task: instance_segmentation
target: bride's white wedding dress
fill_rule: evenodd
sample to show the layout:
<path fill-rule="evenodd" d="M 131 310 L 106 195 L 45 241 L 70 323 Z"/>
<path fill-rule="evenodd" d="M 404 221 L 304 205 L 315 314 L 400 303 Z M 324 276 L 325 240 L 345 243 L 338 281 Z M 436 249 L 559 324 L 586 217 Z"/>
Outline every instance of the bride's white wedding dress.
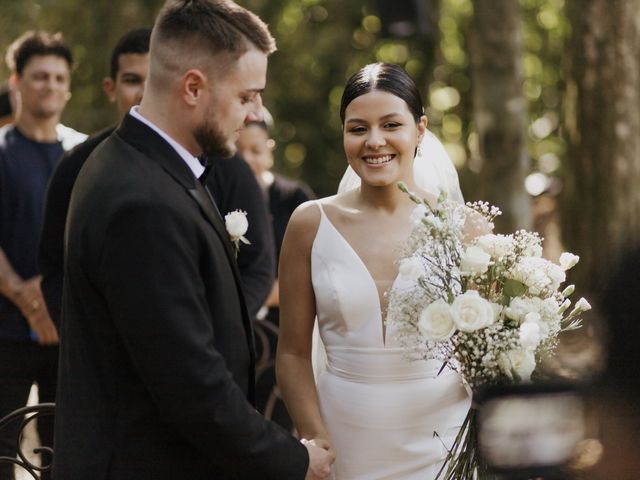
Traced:
<path fill-rule="evenodd" d="M 335 480 L 363 479 L 426 480 L 435 478 L 450 445 L 470 406 L 471 401 L 457 374 L 447 369 L 438 375 L 441 364 L 435 360 L 411 362 L 403 357 L 403 350 L 395 341 L 394 331 L 389 327 L 384 334 L 380 301 L 376 285 L 367 268 L 355 251 L 330 221 L 318 201 L 321 218 L 311 254 L 312 281 L 316 298 L 317 317 L 321 337 L 326 349 L 326 368 L 316 379 L 322 417 L 334 445 L 337 457 L 333 469 Z M 398 277 L 393 288 L 402 288 Z"/>

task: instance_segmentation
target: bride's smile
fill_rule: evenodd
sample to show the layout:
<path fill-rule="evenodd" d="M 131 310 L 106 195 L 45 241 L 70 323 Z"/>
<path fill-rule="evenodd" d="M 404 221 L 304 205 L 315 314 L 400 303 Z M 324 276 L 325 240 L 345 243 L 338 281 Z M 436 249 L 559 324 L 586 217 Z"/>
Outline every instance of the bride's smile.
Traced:
<path fill-rule="evenodd" d="M 366 155 L 361 158 L 370 166 L 379 167 L 383 166 L 391 161 L 391 160 L 397 156 L 394 154 L 375 154 L 370 155 Z"/>
<path fill-rule="evenodd" d="M 373 90 L 354 99 L 345 110 L 344 135 L 344 149 L 350 165 L 365 184 L 376 187 L 394 185 L 401 180 L 406 181 L 411 177 L 413 159 L 419 139 L 424 132 L 426 120 L 416 121 L 404 100 L 388 92 L 377 90 Z"/>

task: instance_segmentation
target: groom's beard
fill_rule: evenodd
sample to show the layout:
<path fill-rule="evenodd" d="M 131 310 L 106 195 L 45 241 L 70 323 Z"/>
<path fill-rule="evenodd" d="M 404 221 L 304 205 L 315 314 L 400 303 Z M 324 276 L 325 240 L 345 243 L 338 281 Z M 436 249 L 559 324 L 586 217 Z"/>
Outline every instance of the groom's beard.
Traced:
<path fill-rule="evenodd" d="M 218 124 L 213 120 L 205 120 L 198 126 L 194 132 L 194 138 L 202 150 L 202 153 L 207 157 L 211 159 L 218 158 L 230 158 L 235 152 L 235 148 L 232 149 L 228 144 L 227 140 L 221 131 Z"/>

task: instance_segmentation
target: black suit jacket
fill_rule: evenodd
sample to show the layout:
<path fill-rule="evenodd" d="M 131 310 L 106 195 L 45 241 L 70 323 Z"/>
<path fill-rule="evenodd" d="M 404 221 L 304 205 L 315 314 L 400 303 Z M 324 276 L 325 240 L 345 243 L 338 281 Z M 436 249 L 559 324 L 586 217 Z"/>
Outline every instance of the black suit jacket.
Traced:
<path fill-rule="evenodd" d="M 250 318 L 254 318 L 264 303 L 273 286 L 276 267 L 272 232 L 266 201 L 251 169 L 238 155 L 228 159 L 218 159 L 214 161 L 214 169 L 207 179 L 207 183 L 222 215 L 237 209 L 246 210 L 249 226 L 246 236 L 250 245 L 241 244 L 237 259 Z M 110 127 L 91 136 L 84 142 L 65 154 L 56 167 L 49 182 L 39 248 L 39 266 L 42 277 L 42 291 L 54 323 L 59 327 L 63 279 L 63 241 L 67 215 L 72 189 L 82 167 L 94 149 L 114 131 L 116 127 Z"/>
<path fill-rule="evenodd" d="M 225 228 L 207 193 L 178 154 L 161 137 L 139 121 L 127 115 L 120 128 L 96 149 L 79 174 L 71 199 L 67 230 L 60 367 L 55 430 L 54 477 L 60 480 L 87 479 L 303 479 L 309 462 L 305 447 L 277 426 L 263 419 L 248 403 L 253 387 L 253 357 L 251 324 L 246 312 L 232 250 Z"/>

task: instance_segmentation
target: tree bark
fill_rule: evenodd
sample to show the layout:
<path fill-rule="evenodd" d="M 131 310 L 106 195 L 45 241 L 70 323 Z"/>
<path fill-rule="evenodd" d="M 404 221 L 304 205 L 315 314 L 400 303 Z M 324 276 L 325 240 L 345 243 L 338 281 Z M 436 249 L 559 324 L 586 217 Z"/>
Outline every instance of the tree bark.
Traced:
<path fill-rule="evenodd" d="M 504 214 L 496 220 L 496 231 L 510 233 L 521 228 L 531 228 L 530 198 L 524 189 L 524 179 L 529 170 L 530 161 L 526 148 L 527 103 L 522 90 L 523 75 L 522 68 L 523 47 L 520 6 L 518 0 L 475 0 L 468 42 L 473 99 L 473 116 L 479 143 L 479 150 L 482 161 L 478 193 L 481 198 L 500 208 Z"/>
<path fill-rule="evenodd" d="M 567 167 L 565 171 L 562 204 L 563 240 L 568 249 L 581 256 L 581 261 L 572 273 L 572 279 L 585 289 L 597 290 L 610 267 L 627 244 L 640 242 L 640 0 L 570 0 L 567 4 L 567 13 L 573 32 L 569 46 L 565 122 L 565 134 L 568 146 Z"/>

